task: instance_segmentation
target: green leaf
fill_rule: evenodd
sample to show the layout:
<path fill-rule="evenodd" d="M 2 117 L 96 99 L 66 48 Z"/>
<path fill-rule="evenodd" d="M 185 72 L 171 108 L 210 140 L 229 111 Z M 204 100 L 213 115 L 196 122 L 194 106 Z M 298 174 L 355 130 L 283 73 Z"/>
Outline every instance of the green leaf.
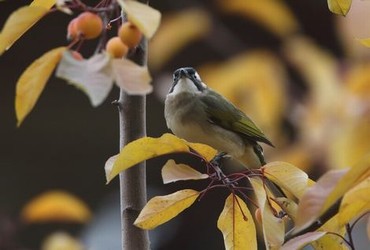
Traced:
<path fill-rule="evenodd" d="M 184 210 L 193 204 L 199 195 L 198 191 L 190 189 L 185 189 L 176 192 L 172 194 L 164 196 L 158 196 L 153 198 L 148 202 L 140 213 L 137 219 L 135 220 L 134 225 L 140 228 L 149 230 L 154 228 L 170 220 L 175 217 Z"/>
<path fill-rule="evenodd" d="M 217 226 L 222 233 L 224 238 L 225 250 L 232 250 L 257 249 L 257 245 L 256 230 L 254 222 L 251 214 L 244 201 L 236 195 L 230 194 L 225 202 L 224 208 L 217 222 Z"/>

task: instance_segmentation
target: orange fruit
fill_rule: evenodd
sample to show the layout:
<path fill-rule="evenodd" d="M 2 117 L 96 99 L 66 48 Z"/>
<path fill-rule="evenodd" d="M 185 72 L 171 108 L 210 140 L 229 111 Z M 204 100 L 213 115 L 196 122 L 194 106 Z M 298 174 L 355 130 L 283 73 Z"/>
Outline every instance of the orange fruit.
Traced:
<path fill-rule="evenodd" d="M 77 24 L 78 20 L 79 19 L 75 18 L 71 20 L 68 25 L 67 30 L 67 40 L 73 40 L 77 38 L 79 34 L 77 33 L 79 33 L 77 28 Z"/>
<path fill-rule="evenodd" d="M 140 42 L 142 38 L 142 34 L 141 32 L 136 26 L 129 22 L 127 22 L 123 24 L 122 25 L 118 31 L 118 35 L 122 41 L 124 43 L 130 48 L 135 48 Z"/>
<path fill-rule="evenodd" d="M 103 22 L 100 16 L 91 12 L 82 12 L 77 18 L 76 26 L 79 33 L 83 35 L 84 38 L 89 39 L 93 39 L 97 37 L 102 33 L 103 29 Z"/>
<path fill-rule="evenodd" d="M 121 58 L 127 55 L 129 49 L 127 45 L 123 43 L 119 37 L 113 37 L 107 42 L 106 46 L 106 50 L 112 57 L 117 58 Z"/>

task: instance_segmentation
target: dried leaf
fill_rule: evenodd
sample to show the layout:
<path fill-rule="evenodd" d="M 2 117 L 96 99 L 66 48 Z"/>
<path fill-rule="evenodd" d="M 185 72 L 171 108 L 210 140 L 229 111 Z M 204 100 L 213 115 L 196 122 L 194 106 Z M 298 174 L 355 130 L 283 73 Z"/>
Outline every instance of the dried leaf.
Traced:
<path fill-rule="evenodd" d="M 76 222 L 83 223 L 88 221 L 91 217 L 91 213 L 89 209 L 86 204 L 76 197 L 72 195 L 62 191 L 50 191 L 40 195 L 33 199 L 22 209 L 21 216 L 23 220 L 29 223 L 40 222 L 62 221 L 69 222 Z"/>
<path fill-rule="evenodd" d="M 113 59 L 111 63 L 112 71 L 114 77 L 117 85 L 122 88 L 126 92 L 131 95 L 145 95 L 151 93 L 153 88 L 152 85 L 149 84 L 152 80 L 146 66 L 140 66 L 129 60 L 125 58 L 121 59 Z"/>
<path fill-rule="evenodd" d="M 83 244 L 70 235 L 64 232 L 55 232 L 50 235 L 46 238 L 42 244 L 41 250 L 83 250 L 87 249 L 82 245 Z"/>
<path fill-rule="evenodd" d="M 262 169 L 265 177 L 266 177 L 280 187 L 286 190 L 297 198 L 300 199 L 307 188 L 308 175 L 300 169 L 288 163 L 284 162 L 272 162 L 265 165 Z"/>
<path fill-rule="evenodd" d="M 48 12 L 48 8 L 41 6 L 26 6 L 18 9 L 11 14 L 6 21 L 4 26 L 0 33 L 0 55 L 1 55 L 12 46 L 15 41 L 17 40 L 30 28 L 40 19 Z"/>
<path fill-rule="evenodd" d="M 303 196 L 298 206 L 298 210 L 297 214 L 303 214 L 306 216 L 299 216 L 296 221 L 295 228 L 295 232 L 299 232 L 301 230 L 306 228 L 320 216 L 324 204 L 329 195 L 334 189 L 342 177 L 346 175 L 347 169 L 343 170 L 334 170 L 330 171 L 325 174 L 318 180 L 316 184 L 309 188 Z"/>
<path fill-rule="evenodd" d="M 145 4 L 141 3 L 137 1 L 129 1 L 117 0 L 123 9 L 126 14 L 129 21 L 137 26 L 140 31 L 149 39 L 154 35 L 159 26 L 161 17 L 161 13 L 157 10 Z"/>
<path fill-rule="evenodd" d="M 370 187 L 370 177 L 369 177 L 347 192 L 344 196 L 340 206 L 338 214 L 340 226 L 344 226 L 352 220 L 356 218 L 365 213 L 370 211 L 370 197 L 369 193 Z"/>
<path fill-rule="evenodd" d="M 107 97 L 113 86 L 113 79 L 111 67 L 111 58 L 106 54 L 97 54 L 86 60 L 76 60 L 70 51 L 66 51 L 63 55 L 63 57 L 56 71 L 56 76 L 65 80 L 76 87 L 82 90 L 88 97 L 93 107 L 95 107 L 103 103 Z"/>
<path fill-rule="evenodd" d="M 106 162 L 104 167 L 106 176 L 108 176 L 111 171 L 112 171 L 113 167 L 114 164 L 118 157 L 118 153 L 117 155 L 111 156 Z"/>
<path fill-rule="evenodd" d="M 189 152 L 189 148 L 185 141 L 171 134 L 167 133 L 158 138 L 145 137 L 134 141 L 126 145 L 121 151 L 110 172 L 106 170 L 106 174 L 107 182 L 109 182 L 117 175 L 122 171 L 127 169 L 143 161 L 166 154 L 184 152 Z"/>
<path fill-rule="evenodd" d="M 281 250 L 296 250 L 301 249 L 308 244 L 319 239 L 325 235 L 327 233 L 325 232 L 310 232 L 294 238 L 285 243 L 280 249 Z"/>
<path fill-rule="evenodd" d="M 207 174 L 203 174 L 197 171 L 191 167 L 187 165 L 183 164 L 178 164 L 173 160 L 171 159 L 166 162 L 162 169 L 162 174 L 163 184 L 167 184 L 171 182 L 175 182 L 181 180 L 194 180 L 205 179 L 209 177 Z"/>
<path fill-rule="evenodd" d="M 350 9 L 352 2 L 352 0 L 328 0 L 328 6 L 331 12 L 332 12 L 339 15 L 346 16 Z"/>
<path fill-rule="evenodd" d="M 49 9 L 55 4 L 57 0 L 35 0 L 31 2 L 30 6 L 39 6 L 44 7 L 48 9 Z"/>
<path fill-rule="evenodd" d="M 199 195 L 199 192 L 194 190 L 188 189 L 184 189 L 169 195 L 163 196 L 158 196 L 151 199 L 146 205 L 141 212 L 136 220 L 135 219 L 134 225 L 140 228 L 149 230 L 154 228 L 170 220 L 176 216 L 184 210 L 193 204 Z"/>
<path fill-rule="evenodd" d="M 219 0 L 218 3 L 222 11 L 227 13 L 243 15 L 254 20 L 258 23 L 264 26 L 272 32 L 282 37 L 289 35 L 299 30 L 299 24 L 294 15 L 284 1 L 268 0 L 253 1 L 237 0 L 231 0 L 227 1 Z"/>
<path fill-rule="evenodd" d="M 254 222 L 251 214 L 244 201 L 236 195 L 230 194 L 226 200 L 223 211 L 222 211 L 218 220 L 217 225 L 219 229 L 223 234 L 224 239 L 225 249 L 232 250 L 257 249 L 257 245 L 256 230 Z"/>
<path fill-rule="evenodd" d="M 157 70 L 161 69 L 174 55 L 187 45 L 194 41 L 206 36 L 211 28 L 211 19 L 208 12 L 198 9 L 189 9 L 167 16 L 163 21 L 160 28 L 156 34 L 156 37 L 149 43 L 149 61 L 150 69 Z M 188 27 L 185 30 L 184 27 Z"/>
<path fill-rule="evenodd" d="M 18 127 L 22 123 L 25 118 L 31 111 L 36 103 L 44 88 L 50 76 L 61 59 L 63 52 L 67 49 L 64 47 L 60 47 L 49 51 L 33 62 L 22 74 L 18 80 L 16 88 L 16 94 L 15 105 Z"/>
<path fill-rule="evenodd" d="M 265 244 L 268 249 L 273 248 L 279 248 L 283 244 L 284 240 L 284 234 L 285 232 L 283 220 L 275 216 L 267 200 L 266 192 L 263 186 L 261 179 L 257 178 L 249 178 L 250 181 L 256 196 L 258 205 L 261 210 L 262 223 L 262 227 L 264 239 Z"/>

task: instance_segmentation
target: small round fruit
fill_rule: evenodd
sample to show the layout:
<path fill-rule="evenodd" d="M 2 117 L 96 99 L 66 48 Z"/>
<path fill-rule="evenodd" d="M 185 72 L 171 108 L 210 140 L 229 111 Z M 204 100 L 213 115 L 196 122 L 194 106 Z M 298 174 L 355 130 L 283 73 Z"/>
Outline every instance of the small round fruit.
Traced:
<path fill-rule="evenodd" d="M 118 37 L 113 37 L 107 42 L 106 47 L 106 51 L 115 58 L 121 58 L 127 55 L 129 49 L 126 44 L 122 43 L 121 39 Z"/>
<path fill-rule="evenodd" d="M 76 18 L 75 18 L 71 20 L 68 25 L 67 30 L 67 40 L 73 40 L 77 38 L 79 34 L 77 26 L 78 19 Z"/>
<path fill-rule="evenodd" d="M 140 42 L 142 38 L 142 34 L 141 32 L 136 26 L 129 22 L 126 22 L 121 26 L 119 30 L 118 35 L 124 44 L 125 43 L 129 48 L 133 48 L 137 46 Z"/>
<path fill-rule="evenodd" d="M 97 37 L 102 33 L 103 29 L 103 22 L 99 15 L 89 12 L 82 12 L 77 18 L 77 24 L 76 24 L 78 32 L 82 34 L 84 38 L 89 39 L 93 39 Z"/>

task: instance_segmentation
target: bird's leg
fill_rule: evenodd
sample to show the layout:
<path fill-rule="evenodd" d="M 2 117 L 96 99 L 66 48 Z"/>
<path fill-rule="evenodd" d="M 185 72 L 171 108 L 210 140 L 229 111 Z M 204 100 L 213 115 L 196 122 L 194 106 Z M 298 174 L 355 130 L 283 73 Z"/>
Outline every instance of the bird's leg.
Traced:
<path fill-rule="evenodd" d="M 215 170 L 215 174 L 217 175 L 218 180 L 220 180 L 225 184 L 229 186 L 235 187 L 234 183 L 224 174 L 220 167 L 222 164 L 222 160 L 223 160 L 228 157 L 227 153 L 223 152 L 219 152 L 211 161 L 211 164 L 214 170 Z"/>

